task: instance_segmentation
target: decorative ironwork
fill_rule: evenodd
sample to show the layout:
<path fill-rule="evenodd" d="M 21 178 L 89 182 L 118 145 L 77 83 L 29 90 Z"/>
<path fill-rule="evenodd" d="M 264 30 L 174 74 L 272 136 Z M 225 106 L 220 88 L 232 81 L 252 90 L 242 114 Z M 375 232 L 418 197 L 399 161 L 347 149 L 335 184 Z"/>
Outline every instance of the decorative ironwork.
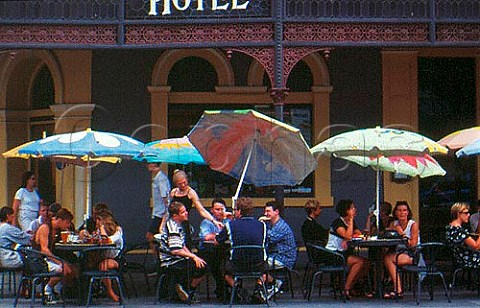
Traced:
<path fill-rule="evenodd" d="M 409 19 L 430 18 L 430 0 L 287 0 L 286 18 L 313 19 L 344 19 L 348 18 L 363 19 L 396 18 Z"/>
<path fill-rule="evenodd" d="M 248 5 L 245 10 L 236 9 L 232 11 L 232 1 L 218 1 L 217 4 L 225 9 L 212 10 L 212 0 L 191 1 L 188 5 L 188 1 L 179 1 L 180 7 L 185 10 L 176 9 L 172 0 L 164 0 L 159 0 L 155 7 L 157 15 L 149 15 L 151 9 L 149 0 L 126 0 L 126 19 L 197 19 L 202 18 L 206 19 L 229 18 L 249 18 L 270 17 L 272 0 L 262 0 L 248 1 Z M 164 11 L 164 1 L 170 6 L 169 14 L 162 14 Z M 247 3 L 247 0 L 238 0 L 236 4 L 241 5 Z M 199 10 L 199 1 L 201 5 Z"/>
<path fill-rule="evenodd" d="M 122 5 L 121 0 L 27 0 L 2 0 L 0 3 L 0 20 L 48 20 L 50 21 L 59 20 L 63 21 L 68 20 L 72 21 L 97 20 L 118 20 L 119 16 L 119 6 Z"/>
<path fill-rule="evenodd" d="M 289 93 L 289 89 L 287 88 L 272 88 L 270 93 L 270 97 L 271 97 L 273 101 L 273 105 L 283 105 L 285 101 L 285 100 Z"/>
<path fill-rule="evenodd" d="M 160 26 L 148 25 L 130 25 L 126 27 L 125 32 L 126 33 L 125 44 L 159 44 L 215 42 L 271 42 L 273 39 L 273 27 L 269 24 L 229 24 L 227 25 L 168 25 Z"/>
<path fill-rule="evenodd" d="M 243 53 L 255 59 L 262 65 L 266 72 L 269 77 L 271 83 L 273 86 L 274 74 L 274 49 L 269 47 L 262 48 L 260 47 L 238 47 L 236 48 L 231 48 L 231 50 Z"/>
<path fill-rule="evenodd" d="M 418 42 L 428 42 L 428 25 L 424 24 L 389 24 L 365 23 L 357 24 L 349 23 L 345 24 L 341 23 L 330 23 L 326 24 L 308 23 L 297 23 L 293 24 L 289 24 L 285 27 L 284 34 L 285 41 L 290 42 L 310 42 L 314 41 L 329 42 Z"/>
<path fill-rule="evenodd" d="M 303 47 L 286 47 L 284 50 L 284 59 L 283 63 L 284 71 L 284 79 L 283 77 L 284 83 L 284 87 L 292 70 L 299 61 L 300 61 L 310 54 L 320 51 L 330 53 L 330 48 Z"/>
<path fill-rule="evenodd" d="M 480 42 L 480 24 L 442 24 L 437 26 L 437 42 Z"/>
<path fill-rule="evenodd" d="M 116 44 L 117 35 L 115 26 L 57 26 L 51 25 L 47 26 L 37 25 L 35 26 L 31 25 L 29 26 L 0 26 L 0 43 L 6 43 L 39 44 L 37 43 L 50 44 L 76 44 L 80 45 L 89 44 L 105 45 Z"/>

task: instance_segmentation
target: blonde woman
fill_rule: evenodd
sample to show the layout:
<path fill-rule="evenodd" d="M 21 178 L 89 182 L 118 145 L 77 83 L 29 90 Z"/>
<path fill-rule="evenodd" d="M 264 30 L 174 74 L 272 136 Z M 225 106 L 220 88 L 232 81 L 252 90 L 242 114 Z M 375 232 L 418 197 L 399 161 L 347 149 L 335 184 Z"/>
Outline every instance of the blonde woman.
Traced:
<path fill-rule="evenodd" d="M 116 222 L 111 213 L 107 212 L 102 212 L 97 216 L 96 221 L 97 227 L 101 235 L 108 238 L 108 242 L 114 244 L 116 248 L 123 249 L 124 242 L 123 241 L 123 233 L 122 229 Z M 113 251 L 105 253 L 102 259 L 99 264 L 100 270 L 105 271 L 118 268 L 119 266 L 118 262 L 114 259 L 118 256 L 118 251 Z M 107 294 L 113 301 L 117 302 L 119 301 L 119 297 L 114 291 L 112 287 L 111 279 L 104 279 L 104 283 L 106 287 Z"/>
<path fill-rule="evenodd" d="M 450 224 L 446 226 L 446 238 L 447 242 L 453 249 L 453 253 L 455 260 L 460 267 L 480 268 L 480 236 L 474 239 L 470 234 L 468 229 L 462 226 L 468 223 L 470 215 L 470 208 L 468 204 L 463 202 L 456 202 L 451 208 L 451 216 L 452 220 Z"/>
<path fill-rule="evenodd" d="M 189 213 L 194 206 L 202 217 L 210 221 L 219 228 L 223 228 L 223 224 L 221 221 L 215 220 L 213 216 L 206 210 L 200 201 L 197 193 L 189 184 L 187 175 L 184 171 L 180 170 L 175 170 L 173 176 L 172 181 L 175 186 L 170 193 L 170 198 L 171 202 L 175 202 L 174 201 L 182 203 L 186 208 Z"/>

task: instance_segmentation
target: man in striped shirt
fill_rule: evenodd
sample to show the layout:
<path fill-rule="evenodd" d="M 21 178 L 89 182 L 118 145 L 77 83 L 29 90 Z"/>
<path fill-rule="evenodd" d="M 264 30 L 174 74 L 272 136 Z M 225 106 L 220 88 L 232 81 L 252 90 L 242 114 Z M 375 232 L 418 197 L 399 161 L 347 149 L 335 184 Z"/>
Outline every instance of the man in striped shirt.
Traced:
<path fill-rule="evenodd" d="M 159 240 L 162 251 L 169 252 L 160 255 L 161 261 L 161 266 L 167 266 L 175 272 L 177 281 L 175 288 L 177 294 L 182 301 L 189 302 L 195 301 L 194 297 L 196 288 L 201 282 L 207 271 L 207 264 L 202 258 L 191 252 L 186 245 L 187 241 L 187 234 L 192 234 L 185 231 L 185 226 L 190 226 L 190 224 L 182 224 L 188 220 L 188 212 L 183 204 L 179 202 L 172 202 L 168 209 L 170 218 L 166 223 L 161 234 L 155 236 Z M 187 276 L 191 276 L 191 281 L 186 281 Z M 189 271 L 190 275 L 186 275 Z"/>

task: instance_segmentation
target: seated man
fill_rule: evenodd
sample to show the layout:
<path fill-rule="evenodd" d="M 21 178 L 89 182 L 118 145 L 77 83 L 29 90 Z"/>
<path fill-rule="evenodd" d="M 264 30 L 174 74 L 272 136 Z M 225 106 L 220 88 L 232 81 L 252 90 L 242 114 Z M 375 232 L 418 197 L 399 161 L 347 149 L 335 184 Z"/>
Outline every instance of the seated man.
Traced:
<path fill-rule="evenodd" d="M 225 286 L 224 273 L 224 264 L 226 252 L 226 248 L 225 245 L 220 245 L 216 240 L 216 235 L 220 233 L 222 229 L 209 220 L 204 218 L 200 226 L 200 231 L 199 235 L 200 239 L 199 252 L 200 256 L 206 261 L 215 280 L 216 288 L 215 292 L 217 299 L 222 300 L 224 299 Z M 229 220 L 225 218 L 225 212 L 226 204 L 224 200 L 220 198 L 217 198 L 212 201 L 211 213 L 215 220 L 226 224 Z"/>
<path fill-rule="evenodd" d="M 224 243 L 230 240 L 232 248 L 245 245 L 254 245 L 266 247 L 266 227 L 264 223 L 255 219 L 251 216 L 254 208 L 253 201 L 249 198 L 242 197 L 236 201 L 234 213 L 235 219 L 227 223 L 225 227 L 215 239 L 220 243 Z M 233 287 L 234 281 L 232 274 L 236 269 L 234 256 L 230 256 L 225 265 L 225 280 L 230 287 Z M 258 299 L 264 300 L 266 295 L 262 293 L 263 288 L 260 281 L 258 281 L 254 291 L 254 296 Z M 264 261 L 258 264 L 259 270 L 266 271 L 266 253 L 259 259 Z M 244 300 L 245 293 L 240 291 L 236 293 Z"/>
<path fill-rule="evenodd" d="M 55 256 L 52 252 L 55 244 L 55 234 L 64 230 L 68 230 L 73 220 L 73 216 L 70 211 L 64 208 L 61 208 L 52 219 L 50 224 L 42 224 L 38 229 L 34 237 L 34 247 L 46 254 L 53 257 L 47 260 L 49 271 L 61 273 L 63 269 L 63 273 L 66 281 L 72 281 L 75 275 L 74 272 L 73 267 L 67 263 L 63 263 L 64 266 L 62 270 L 62 264 Z M 60 281 L 61 277 L 51 277 L 49 280 L 44 289 L 44 298 L 45 304 L 52 304 L 56 303 L 56 299 L 54 295 L 54 286 Z"/>
<path fill-rule="evenodd" d="M 325 246 L 328 240 L 328 235 L 329 231 L 317 222 L 316 219 L 321 213 L 322 209 L 319 201 L 315 200 L 309 200 L 305 203 L 304 208 L 307 214 L 307 217 L 301 227 L 301 231 L 302 237 L 304 242 L 310 242 L 320 244 L 323 246 Z"/>
<path fill-rule="evenodd" d="M 45 223 L 49 217 L 48 218 L 49 212 L 48 213 L 49 205 L 42 203 L 40 205 L 39 214 L 38 218 L 32 221 L 26 231 L 27 232 L 31 234 L 33 234 L 37 231 L 41 224 Z"/>
<path fill-rule="evenodd" d="M 6 249 L 1 249 L 4 248 L 15 249 L 17 244 L 24 245 L 29 245 L 32 237 L 31 235 L 17 227 L 14 224 L 16 217 L 15 217 L 13 208 L 5 206 L 0 209 L 0 211 L 0 262 L 3 268 L 18 268 L 23 265 L 21 257 L 19 253 Z"/>
<path fill-rule="evenodd" d="M 206 273 L 207 265 L 203 259 L 190 251 L 186 245 L 187 241 L 187 234 L 192 234 L 183 229 L 182 223 L 188 221 L 188 212 L 182 203 L 174 201 L 169 206 L 168 210 L 169 214 L 169 218 L 165 224 L 162 232 L 154 237 L 159 241 L 160 246 L 163 251 L 169 252 L 169 254 L 161 254 L 161 266 L 168 266 L 177 273 L 176 278 L 183 281 L 175 284 L 175 289 L 180 299 L 186 302 L 195 302 L 195 290 L 202 280 Z M 191 281 L 185 281 L 187 276 L 187 271 L 190 272 Z M 188 289 L 188 283 L 190 288 Z"/>
<path fill-rule="evenodd" d="M 295 264 L 297 256 L 296 243 L 293 232 L 288 224 L 280 216 L 281 207 L 276 201 L 270 201 L 266 203 L 264 214 L 267 222 L 267 238 L 269 255 L 268 260 L 269 269 L 278 269 L 285 268 L 292 269 Z M 267 291 L 269 291 L 268 297 L 271 297 L 275 293 L 279 292 L 283 282 L 277 278 L 276 282 L 271 275 L 267 275 Z"/>

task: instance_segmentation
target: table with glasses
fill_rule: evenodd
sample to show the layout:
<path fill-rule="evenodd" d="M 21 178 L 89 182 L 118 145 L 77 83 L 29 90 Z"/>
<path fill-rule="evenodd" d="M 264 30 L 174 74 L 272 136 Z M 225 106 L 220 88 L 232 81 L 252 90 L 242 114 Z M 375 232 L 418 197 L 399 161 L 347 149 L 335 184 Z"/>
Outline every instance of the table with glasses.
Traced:
<path fill-rule="evenodd" d="M 406 243 L 406 239 L 402 238 L 386 239 L 371 238 L 367 239 L 357 238 L 359 239 L 353 239 L 349 241 L 348 246 L 354 248 L 368 248 L 370 253 L 371 258 L 370 260 L 374 269 L 374 278 L 376 282 L 377 294 L 378 298 L 382 298 L 383 294 L 383 263 L 382 248 L 396 247 Z"/>

